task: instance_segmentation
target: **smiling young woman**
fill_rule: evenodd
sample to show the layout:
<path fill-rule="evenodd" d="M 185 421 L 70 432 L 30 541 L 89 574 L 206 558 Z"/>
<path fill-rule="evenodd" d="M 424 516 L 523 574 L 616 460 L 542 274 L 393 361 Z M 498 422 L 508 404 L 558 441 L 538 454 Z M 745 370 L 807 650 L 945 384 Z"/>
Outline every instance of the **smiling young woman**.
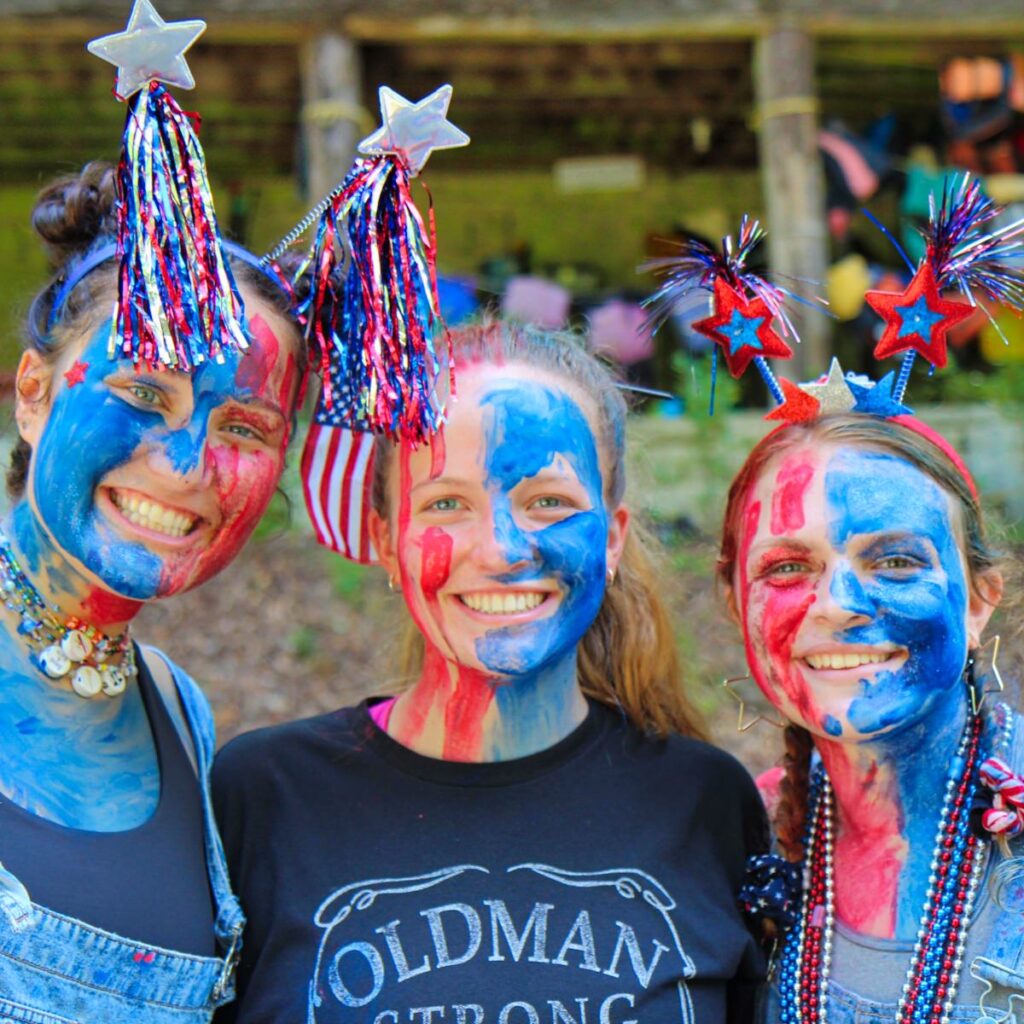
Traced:
<path fill-rule="evenodd" d="M 230 992 L 230 956 L 222 958 L 241 930 L 241 914 L 231 893 L 209 801 L 208 774 L 213 751 L 213 716 L 193 681 L 156 652 L 133 645 L 128 626 L 145 602 L 185 591 L 212 577 L 235 557 L 265 509 L 282 470 L 292 423 L 302 360 L 300 334 L 268 282 L 239 264 L 252 342 L 246 355 L 226 351 L 222 362 L 206 361 L 192 372 L 150 371 L 109 355 L 115 276 L 113 168 L 96 163 L 42 191 L 33 221 L 59 273 L 32 305 L 26 349 L 17 370 L 15 414 L 19 435 L 7 481 L 12 507 L 0 534 L 0 579 L 5 595 L 0 632 L 0 1019 L 148 1024 L 206 1021 Z"/>
<path fill-rule="evenodd" d="M 760 958 L 735 904 L 745 858 L 764 843 L 761 805 L 746 773 L 732 758 L 706 745 L 685 695 L 659 583 L 623 498 L 625 402 L 608 373 L 572 339 L 497 323 L 457 332 L 458 394 L 442 432 L 421 448 L 379 442 L 375 462 L 372 532 L 381 562 L 403 597 L 420 637 L 409 688 L 395 696 L 236 739 L 217 758 L 214 791 L 231 869 L 250 917 L 240 969 L 240 1003 L 227 1016 L 245 1024 L 272 1020 L 548 1024 L 749 1021 Z"/>
<path fill-rule="evenodd" d="M 769 1019 L 788 1021 L 812 1007 L 835 1024 L 864 1019 L 976 1021 L 1024 996 L 1019 964 L 1024 948 L 1021 907 L 1007 909 L 993 898 L 985 877 L 1002 858 L 997 844 L 990 860 L 968 824 L 980 766 L 993 753 L 1019 773 L 1024 763 L 1024 738 L 1013 713 L 990 698 L 984 715 L 973 713 L 983 681 L 974 676 L 983 631 L 1002 594 L 1002 576 L 986 541 L 973 481 L 949 444 L 909 416 L 887 420 L 865 415 L 833 415 L 776 430 L 755 448 L 731 487 L 718 569 L 744 636 L 749 669 L 763 692 L 789 721 L 787 771 L 777 791 L 768 786 L 780 846 L 822 885 L 805 896 L 804 917 L 785 947 Z"/>

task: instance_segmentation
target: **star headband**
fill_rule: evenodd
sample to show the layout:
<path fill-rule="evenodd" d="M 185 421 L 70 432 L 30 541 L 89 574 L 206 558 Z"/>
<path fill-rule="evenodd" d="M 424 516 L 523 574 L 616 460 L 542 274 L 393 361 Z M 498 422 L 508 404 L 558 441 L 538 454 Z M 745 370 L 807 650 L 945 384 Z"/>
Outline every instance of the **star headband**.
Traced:
<path fill-rule="evenodd" d="M 110 355 L 132 358 L 137 364 L 188 371 L 207 359 L 221 360 L 223 349 L 246 350 L 249 340 L 243 303 L 223 249 L 202 150 L 193 122 L 197 117 L 183 112 L 165 85 L 193 89 L 194 80 L 183 55 L 207 27 L 202 20 L 165 22 L 149 0 L 135 1 L 125 30 L 89 42 L 89 51 L 118 68 L 114 95 L 128 106 L 117 173 L 117 252 L 120 262 Z"/>
<path fill-rule="evenodd" d="M 923 355 L 935 368 L 947 365 L 947 331 L 979 308 L 995 323 L 985 306 L 977 304 L 977 294 L 1020 312 L 1024 307 L 1024 268 L 1009 263 L 1024 257 L 1024 219 L 993 231 L 983 230 L 1002 212 L 967 175 L 947 181 L 940 200 L 930 199 L 931 217 L 924 232 L 926 255 L 916 268 L 902 255 L 914 277 L 903 293 L 867 292 L 866 301 L 887 323 L 873 354 L 879 359 L 903 353 L 900 370 L 888 372 L 877 382 L 844 373 L 835 358 L 826 376 L 801 385 L 775 375 L 765 358 L 790 359 L 792 350 L 783 338 L 797 336 L 785 311 L 786 300 L 806 301 L 750 272 L 745 263 L 765 232 L 745 217 L 736 243 L 726 237 L 720 253 L 699 242 L 684 243 L 680 255 L 646 265 L 666 278 L 647 303 L 654 328 L 662 324 L 685 293 L 701 287 L 712 292 L 713 315 L 693 323 L 693 328 L 713 340 L 712 399 L 719 347 L 731 374 L 738 379 L 752 363 L 757 368 L 778 406 L 765 417 L 783 424 L 808 422 L 833 413 L 859 413 L 893 420 L 927 438 L 955 463 L 977 499 L 978 491 L 962 459 L 949 442 L 915 417 L 903 401 L 916 356 Z M 963 301 L 942 294 L 954 290 L 963 295 Z"/>
<path fill-rule="evenodd" d="M 306 306 L 311 361 L 324 381 L 317 420 L 422 444 L 441 424 L 444 413 L 443 393 L 452 387 L 450 354 L 437 345 L 446 341 L 436 283 L 436 239 L 432 204 L 425 222 L 412 199 L 411 184 L 433 151 L 467 145 L 470 138 L 446 119 L 452 88 L 446 84 L 415 104 L 385 86 L 379 90 L 382 126 L 358 144 L 359 156 L 346 176 L 264 259 L 271 261 L 315 223 L 314 241 L 301 271 L 310 270 L 315 283 Z M 337 272 L 344 272 L 344 287 L 339 289 L 335 280 Z"/>

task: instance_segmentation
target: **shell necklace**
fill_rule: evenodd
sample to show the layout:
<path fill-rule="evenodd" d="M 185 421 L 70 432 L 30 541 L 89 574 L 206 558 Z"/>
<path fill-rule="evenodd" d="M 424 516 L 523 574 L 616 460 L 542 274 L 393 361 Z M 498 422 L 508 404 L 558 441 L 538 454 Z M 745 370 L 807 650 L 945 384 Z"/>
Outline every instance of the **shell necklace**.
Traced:
<path fill-rule="evenodd" d="M 21 568 L 5 534 L 0 529 L 0 592 L 7 608 L 19 616 L 17 630 L 32 650 L 32 662 L 39 672 L 51 679 L 67 681 L 73 692 L 86 700 L 102 695 L 113 698 L 123 693 L 129 681 L 138 676 L 134 648 L 127 630 L 119 637 L 110 637 L 74 616 L 62 620 L 57 609 L 49 605 Z"/>

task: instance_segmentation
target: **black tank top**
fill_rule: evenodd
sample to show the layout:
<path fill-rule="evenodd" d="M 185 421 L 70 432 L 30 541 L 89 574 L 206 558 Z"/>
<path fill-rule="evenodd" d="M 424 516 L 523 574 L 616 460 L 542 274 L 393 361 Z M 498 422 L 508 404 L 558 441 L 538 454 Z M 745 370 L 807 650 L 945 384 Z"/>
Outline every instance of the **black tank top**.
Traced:
<path fill-rule="evenodd" d="M 156 747 L 161 783 L 157 808 L 148 820 L 136 828 L 115 832 L 95 832 L 66 827 L 35 815 L 0 796 L 0 862 L 24 884 L 36 905 L 143 944 L 194 955 L 211 956 L 216 952 L 213 927 L 215 911 L 207 873 L 200 785 L 178 732 L 137 649 L 138 683 Z"/>

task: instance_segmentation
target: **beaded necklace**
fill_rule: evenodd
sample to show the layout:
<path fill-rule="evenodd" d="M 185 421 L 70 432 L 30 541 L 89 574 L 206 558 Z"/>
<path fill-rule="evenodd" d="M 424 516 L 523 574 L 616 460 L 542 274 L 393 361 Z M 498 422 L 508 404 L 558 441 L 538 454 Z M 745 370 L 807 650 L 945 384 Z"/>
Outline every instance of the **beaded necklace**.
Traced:
<path fill-rule="evenodd" d="M 48 678 L 66 680 L 75 694 L 86 700 L 102 695 L 113 698 L 124 692 L 129 681 L 137 676 L 134 648 L 127 630 L 119 637 L 110 637 L 76 617 L 61 619 L 59 609 L 49 605 L 21 568 L 5 534 L 0 529 L 0 587 L 4 604 L 21 618 L 16 630 L 32 648 L 32 664 Z"/>
<path fill-rule="evenodd" d="M 978 771 L 983 720 L 979 712 L 970 715 L 948 774 L 923 910 L 914 949 L 895 1018 L 897 1024 L 948 1024 L 958 984 L 972 909 L 984 870 L 986 849 L 970 828 L 970 812 L 979 783 Z M 787 935 L 778 966 L 782 1024 L 827 1024 L 828 991 L 834 929 L 834 795 L 828 775 L 820 765 L 811 778 L 805 847 L 803 895 L 799 918 Z M 1009 743 L 1013 717 L 1006 704 L 999 704 L 996 709 L 997 747 L 1001 749 Z"/>

